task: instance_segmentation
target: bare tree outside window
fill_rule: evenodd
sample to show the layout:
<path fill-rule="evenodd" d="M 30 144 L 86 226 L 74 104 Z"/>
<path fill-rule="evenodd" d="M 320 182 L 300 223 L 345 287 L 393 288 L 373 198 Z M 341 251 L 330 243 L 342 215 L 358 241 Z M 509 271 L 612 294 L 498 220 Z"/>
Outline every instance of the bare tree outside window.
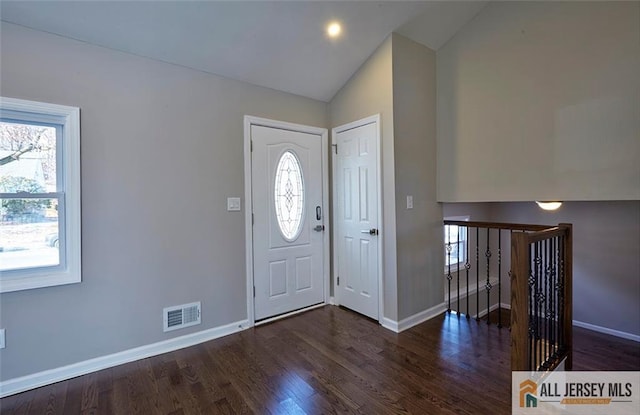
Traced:
<path fill-rule="evenodd" d="M 0 122 L 0 152 L 2 152 L 0 158 L 0 166 L 18 161 L 22 158 L 36 158 L 41 160 L 45 180 L 55 185 L 56 173 L 56 131 L 54 127 L 22 124 L 4 122 Z"/>
<path fill-rule="evenodd" d="M 25 267 L 57 265 L 59 260 L 58 249 L 58 198 L 51 196 L 57 191 L 56 186 L 57 175 L 56 168 L 56 127 L 47 125 L 35 125 L 3 121 L 0 125 L 0 191 L 2 195 L 0 202 L 0 255 L 2 262 L 0 269 L 12 269 Z"/>

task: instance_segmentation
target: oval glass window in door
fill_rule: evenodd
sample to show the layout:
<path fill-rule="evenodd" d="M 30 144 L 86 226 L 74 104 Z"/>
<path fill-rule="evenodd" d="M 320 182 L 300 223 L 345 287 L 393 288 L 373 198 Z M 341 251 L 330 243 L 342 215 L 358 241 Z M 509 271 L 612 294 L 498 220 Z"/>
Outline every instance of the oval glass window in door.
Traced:
<path fill-rule="evenodd" d="M 304 196 L 305 191 L 301 165 L 297 157 L 291 150 L 287 150 L 282 154 L 276 168 L 276 172 L 274 188 L 275 212 L 280 231 L 283 237 L 288 241 L 294 241 L 299 235 L 302 228 L 304 209 Z"/>

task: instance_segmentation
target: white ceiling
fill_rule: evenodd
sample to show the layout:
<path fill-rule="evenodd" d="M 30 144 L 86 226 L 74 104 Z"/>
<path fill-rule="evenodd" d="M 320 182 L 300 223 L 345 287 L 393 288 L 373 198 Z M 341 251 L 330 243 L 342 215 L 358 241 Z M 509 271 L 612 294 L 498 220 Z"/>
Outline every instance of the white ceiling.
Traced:
<path fill-rule="evenodd" d="M 395 31 L 437 50 L 484 7 L 486 1 L 252 1 L 58 1 L 20 1 L 0 0 L 0 18 L 4 21 L 114 49 L 328 102 L 389 34 Z M 342 23 L 344 35 L 339 39 L 330 41 L 324 33 L 326 23 L 334 18 Z"/>

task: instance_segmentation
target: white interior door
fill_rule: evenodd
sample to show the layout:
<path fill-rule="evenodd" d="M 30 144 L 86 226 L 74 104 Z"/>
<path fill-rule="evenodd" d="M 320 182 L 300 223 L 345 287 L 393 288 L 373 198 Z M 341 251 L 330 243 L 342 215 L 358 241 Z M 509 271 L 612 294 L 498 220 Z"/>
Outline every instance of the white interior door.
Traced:
<path fill-rule="evenodd" d="M 325 302 L 324 261 L 323 160 L 322 135 L 256 125 L 251 125 L 251 147 L 253 222 L 253 251 L 254 309 L 255 321 Z"/>
<path fill-rule="evenodd" d="M 336 230 L 335 249 L 337 268 L 337 275 L 335 289 L 336 299 L 339 304 L 377 320 L 379 319 L 379 256 L 378 167 L 379 135 L 377 117 L 333 129 L 333 140 L 337 147 L 337 154 L 334 154 L 334 183 L 335 195 L 334 213 Z"/>

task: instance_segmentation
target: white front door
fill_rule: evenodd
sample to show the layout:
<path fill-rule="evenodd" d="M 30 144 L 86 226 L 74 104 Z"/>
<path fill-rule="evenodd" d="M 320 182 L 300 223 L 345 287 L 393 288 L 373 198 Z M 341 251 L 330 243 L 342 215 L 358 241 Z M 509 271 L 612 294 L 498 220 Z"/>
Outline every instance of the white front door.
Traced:
<path fill-rule="evenodd" d="M 255 321 L 325 302 L 324 254 L 323 159 L 323 135 L 258 125 L 250 125 L 250 136 L 252 149 L 251 162 L 253 217 L 253 244 L 254 310 Z"/>
<path fill-rule="evenodd" d="M 336 299 L 339 304 L 377 320 L 379 319 L 379 258 L 378 171 L 379 125 L 376 116 L 368 119 L 333 129 L 333 141 L 337 146 L 337 154 L 334 154 L 334 183 L 335 195 L 334 212 L 336 230 L 335 249 L 337 272 L 335 289 Z"/>

